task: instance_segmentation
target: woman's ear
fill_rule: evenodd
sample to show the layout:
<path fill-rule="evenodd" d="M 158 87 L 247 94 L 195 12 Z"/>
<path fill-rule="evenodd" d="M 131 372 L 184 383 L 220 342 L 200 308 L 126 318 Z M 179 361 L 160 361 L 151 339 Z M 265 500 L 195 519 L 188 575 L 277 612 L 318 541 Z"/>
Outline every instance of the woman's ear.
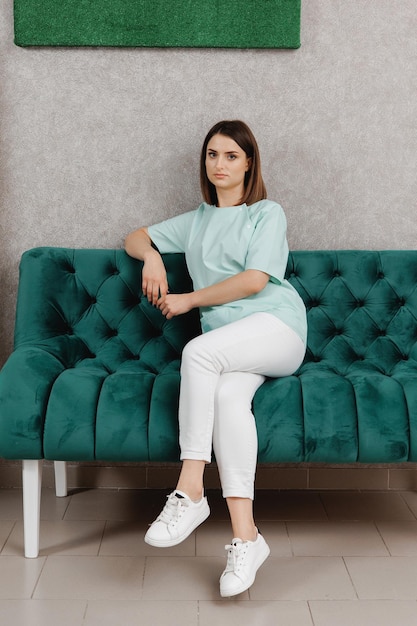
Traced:
<path fill-rule="evenodd" d="M 248 158 L 247 159 L 246 172 L 247 172 L 251 169 L 252 165 L 252 158 L 250 157 Z"/>

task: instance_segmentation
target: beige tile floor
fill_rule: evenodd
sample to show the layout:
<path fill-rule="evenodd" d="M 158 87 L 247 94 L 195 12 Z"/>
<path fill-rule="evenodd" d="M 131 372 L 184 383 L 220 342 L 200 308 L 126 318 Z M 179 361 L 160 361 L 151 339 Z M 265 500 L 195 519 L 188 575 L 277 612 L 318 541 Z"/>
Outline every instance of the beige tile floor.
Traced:
<path fill-rule="evenodd" d="M 23 559 L 23 540 L 21 494 L 20 490 L 0 490 L 0 625 L 22 626 L 231 626 L 417 626 L 417 494 L 412 492 L 316 492 L 258 491 L 255 505 L 257 521 L 271 548 L 271 556 L 259 572 L 255 583 L 249 591 L 234 599 L 221 600 L 218 590 L 218 578 L 225 564 L 224 545 L 231 540 L 225 505 L 218 491 L 207 492 L 213 515 L 196 533 L 180 546 L 163 551 L 147 546 L 143 541 L 144 532 L 163 504 L 166 493 L 158 491 L 102 490 L 73 491 L 67 498 L 57 499 L 51 490 L 44 490 L 42 498 L 41 550 L 38 560 Z"/>

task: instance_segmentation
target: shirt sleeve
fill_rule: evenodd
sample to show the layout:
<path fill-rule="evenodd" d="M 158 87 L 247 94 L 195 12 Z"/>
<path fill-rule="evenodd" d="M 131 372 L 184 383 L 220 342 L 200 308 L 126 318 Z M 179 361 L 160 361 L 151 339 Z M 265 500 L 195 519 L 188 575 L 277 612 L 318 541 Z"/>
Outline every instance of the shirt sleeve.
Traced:
<path fill-rule="evenodd" d="M 147 228 L 149 236 L 158 249 L 160 253 L 185 252 L 188 239 L 191 227 L 196 211 L 191 211 L 163 221 Z"/>
<path fill-rule="evenodd" d="M 256 224 L 249 246 L 245 264 L 245 269 L 254 269 L 262 271 L 270 275 L 271 281 L 279 284 L 284 280 L 288 259 L 289 250 L 286 236 L 287 224 L 285 215 L 281 205 L 272 202 L 270 205 L 261 209 Z"/>

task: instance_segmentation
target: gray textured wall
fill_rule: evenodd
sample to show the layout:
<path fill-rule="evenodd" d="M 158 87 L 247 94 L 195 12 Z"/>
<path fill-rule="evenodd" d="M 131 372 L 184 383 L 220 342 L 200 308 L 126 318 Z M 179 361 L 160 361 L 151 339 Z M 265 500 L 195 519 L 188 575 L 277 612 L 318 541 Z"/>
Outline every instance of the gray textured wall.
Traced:
<path fill-rule="evenodd" d="M 21 49 L 13 45 L 12 0 L 0 0 L 0 253 L 1 287 L 0 360 L 11 350 L 18 261 L 22 251 L 34 246 L 118 247 L 127 231 L 195 207 L 200 200 L 198 184 L 198 153 L 206 131 L 217 120 L 229 117 L 243 118 L 252 126 L 260 145 L 269 197 L 280 201 L 287 213 L 291 248 L 415 248 L 417 231 L 417 13 L 416 0 L 302 0 L 302 47 L 295 51 L 113 49 Z"/>

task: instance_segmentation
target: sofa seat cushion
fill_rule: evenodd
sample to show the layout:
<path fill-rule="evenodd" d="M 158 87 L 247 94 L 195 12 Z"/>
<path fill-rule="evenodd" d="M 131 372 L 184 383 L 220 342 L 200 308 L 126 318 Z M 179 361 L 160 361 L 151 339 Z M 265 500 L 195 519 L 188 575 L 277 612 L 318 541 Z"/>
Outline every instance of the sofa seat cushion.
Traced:
<path fill-rule="evenodd" d="M 410 428 L 410 415 L 417 415 L 417 393 L 416 376 L 389 377 L 377 372 L 370 373 L 357 371 L 348 376 L 343 376 L 329 369 L 308 368 L 296 376 L 266 381 L 257 392 L 253 401 L 259 436 L 259 463 L 284 462 L 371 463 L 398 463 L 417 459 L 415 428 Z"/>

